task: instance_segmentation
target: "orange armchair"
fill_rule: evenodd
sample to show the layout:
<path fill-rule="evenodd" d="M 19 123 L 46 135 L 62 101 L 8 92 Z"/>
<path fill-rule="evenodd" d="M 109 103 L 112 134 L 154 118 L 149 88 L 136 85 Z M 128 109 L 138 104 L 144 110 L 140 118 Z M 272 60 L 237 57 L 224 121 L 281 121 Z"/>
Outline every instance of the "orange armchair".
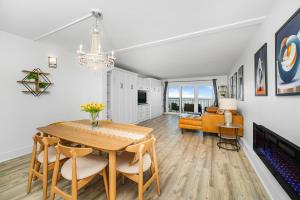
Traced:
<path fill-rule="evenodd" d="M 215 125 L 222 123 L 224 123 L 224 115 L 219 114 L 215 113 L 210 113 L 206 112 L 206 113 L 202 115 L 201 120 L 202 118 L 202 130 L 203 132 L 216 133 L 218 134 L 219 132 L 219 128 Z M 239 115 L 240 114 L 236 114 L 232 116 L 233 118 L 233 122 L 234 124 L 238 124 L 243 126 L 244 122 L 243 121 L 243 116 Z M 238 132 L 238 136 L 242 137 L 243 135 L 243 128 L 240 128 Z M 225 135 L 226 133 L 226 131 L 231 131 L 229 130 L 224 130 Z M 228 132 L 228 134 L 231 134 L 231 132 Z"/>

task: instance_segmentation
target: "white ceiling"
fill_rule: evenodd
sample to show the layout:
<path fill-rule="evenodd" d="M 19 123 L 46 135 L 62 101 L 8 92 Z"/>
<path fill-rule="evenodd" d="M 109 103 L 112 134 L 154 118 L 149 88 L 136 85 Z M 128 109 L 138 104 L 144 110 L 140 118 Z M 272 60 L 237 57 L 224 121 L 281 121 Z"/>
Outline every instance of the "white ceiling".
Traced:
<path fill-rule="evenodd" d="M 115 50 L 163 39 L 179 35 L 234 23 L 266 15 L 271 4 L 272 0 L 193 0 L 187 1 L 177 0 L 126 0 L 91 0 L 87 1 L 61 0 L 0 0 L 0 30 L 19 35 L 31 39 L 35 38 L 42 34 L 73 21 L 88 14 L 91 9 L 100 9 L 105 16 L 102 23 L 104 48 L 108 50 Z M 117 64 L 125 68 L 148 75 L 163 78 L 176 78 L 227 74 L 237 58 L 259 26 L 258 24 L 249 26 L 230 29 L 175 41 L 124 51 L 117 53 Z M 42 40 L 40 42 L 54 43 L 62 46 L 74 54 L 79 44 L 88 45 L 88 35 L 94 20 L 88 20 Z"/>

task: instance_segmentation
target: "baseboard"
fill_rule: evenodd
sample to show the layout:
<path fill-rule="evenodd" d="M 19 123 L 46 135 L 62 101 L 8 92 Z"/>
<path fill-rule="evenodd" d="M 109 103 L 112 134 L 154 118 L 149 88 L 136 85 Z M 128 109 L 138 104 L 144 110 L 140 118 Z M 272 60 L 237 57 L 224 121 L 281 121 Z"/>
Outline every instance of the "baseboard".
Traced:
<path fill-rule="evenodd" d="M 267 193 L 271 200 L 286 200 L 290 199 L 290 198 L 271 173 L 249 145 L 243 140 L 245 139 L 241 139 L 241 144 L 245 153 L 245 154 L 256 173 L 265 189 Z"/>
<path fill-rule="evenodd" d="M 30 146 L 26 146 L 12 151 L 5 152 L 1 152 L 0 155 L 0 163 L 5 161 L 13 159 L 27 154 L 31 153 L 32 149 L 32 148 L 31 144 Z"/>

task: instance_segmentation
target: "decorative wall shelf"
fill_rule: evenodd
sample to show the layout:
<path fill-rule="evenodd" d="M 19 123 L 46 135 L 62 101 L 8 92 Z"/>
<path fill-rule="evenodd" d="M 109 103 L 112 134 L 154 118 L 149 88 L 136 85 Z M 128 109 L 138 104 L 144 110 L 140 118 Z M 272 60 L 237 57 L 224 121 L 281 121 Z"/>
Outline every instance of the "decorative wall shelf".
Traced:
<path fill-rule="evenodd" d="M 53 85 L 46 75 L 50 75 L 50 73 L 45 73 L 43 72 L 38 68 L 35 69 L 31 71 L 27 70 L 22 70 L 22 72 L 26 73 L 26 76 L 20 81 L 16 81 L 19 83 L 23 84 L 27 90 L 28 91 L 21 91 L 24 93 L 30 93 L 37 97 L 44 93 L 48 93 L 50 92 L 45 90 L 47 90 L 49 86 Z"/>

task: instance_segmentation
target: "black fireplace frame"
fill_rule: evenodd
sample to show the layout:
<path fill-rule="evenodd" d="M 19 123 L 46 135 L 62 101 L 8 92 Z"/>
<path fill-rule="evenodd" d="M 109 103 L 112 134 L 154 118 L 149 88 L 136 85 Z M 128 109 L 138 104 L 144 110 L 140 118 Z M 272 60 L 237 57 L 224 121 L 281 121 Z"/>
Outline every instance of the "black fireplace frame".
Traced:
<path fill-rule="evenodd" d="M 267 139 L 271 139 L 275 146 L 277 144 L 283 151 L 286 155 L 296 161 L 294 162 L 299 165 L 300 163 L 300 147 L 299 147 L 286 139 L 270 130 L 263 126 L 255 123 L 253 123 L 253 149 L 269 170 L 282 187 L 290 197 L 291 199 L 296 200 L 300 200 L 300 197 L 294 190 L 284 179 L 274 168 L 266 158 L 262 154 L 259 150 L 259 147 L 257 139 L 257 133 L 258 133 L 264 134 L 264 138 L 266 141 L 266 137 L 270 137 Z"/>

